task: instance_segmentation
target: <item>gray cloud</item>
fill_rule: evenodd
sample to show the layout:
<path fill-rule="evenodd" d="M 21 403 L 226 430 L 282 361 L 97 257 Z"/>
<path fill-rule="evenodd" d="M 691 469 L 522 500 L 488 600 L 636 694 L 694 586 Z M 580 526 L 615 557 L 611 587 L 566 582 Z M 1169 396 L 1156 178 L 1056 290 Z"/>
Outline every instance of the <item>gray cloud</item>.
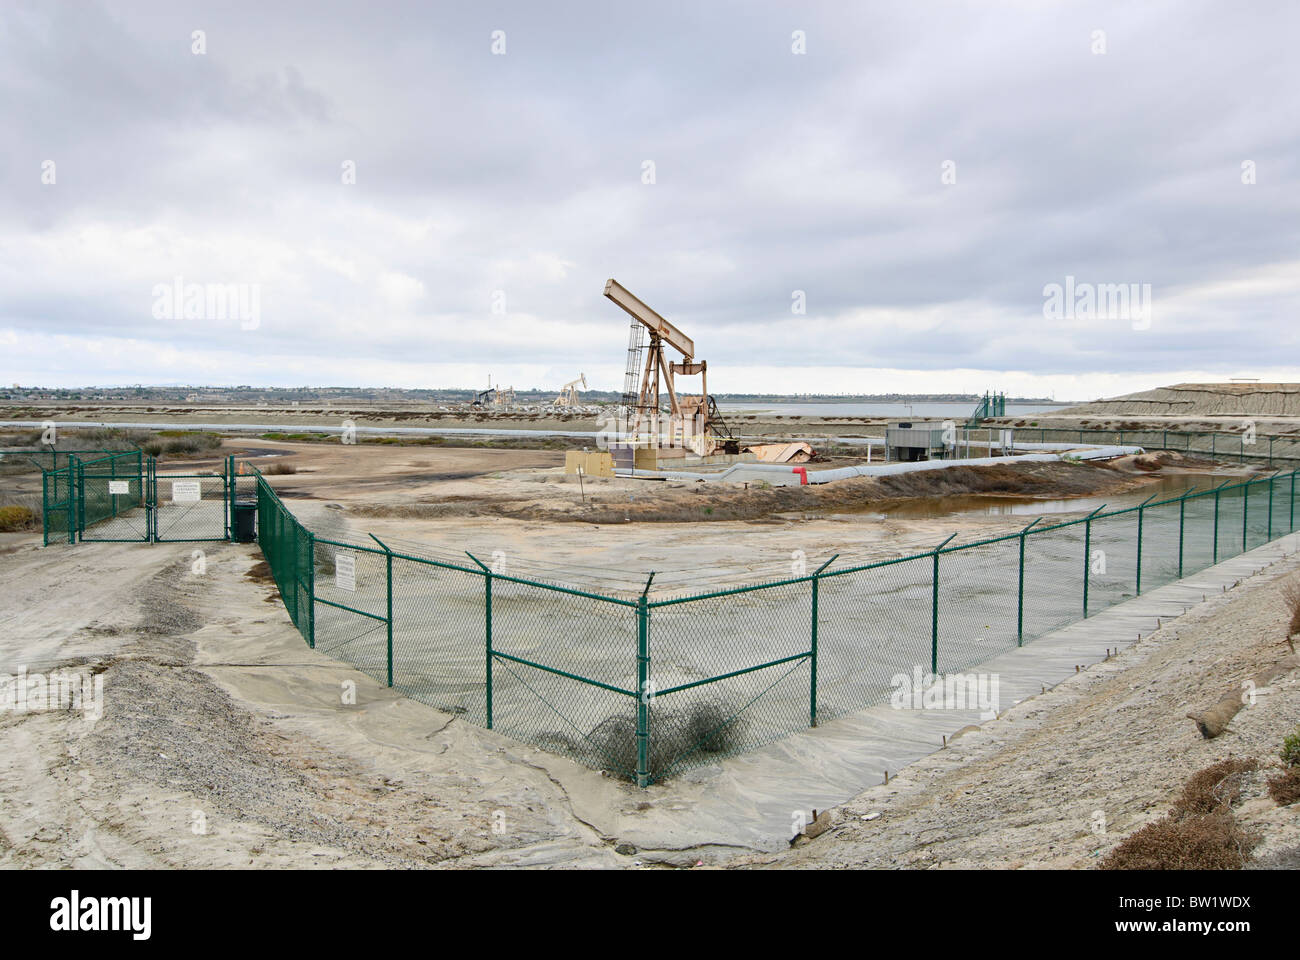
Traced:
<path fill-rule="evenodd" d="M 0 14 L 0 95 L 7 133 L 0 157 L 0 340 L 8 355 L 4 379 L 63 383 L 167 380 L 240 381 L 255 358 L 269 381 L 294 366 L 330 382 L 437 382 L 492 370 L 544 378 L 552 370 L 599 370 L 599 386 L 616 387 L 626 333 L 622 314 L 600 297 L 604 278 L 614 275 L 694 335 L 717 389 L 761 389 L 775 368 L 837 367 L 803 389 L 871 389 L 875 369 L 913 370 L 912 389 L 946 389 L 945 370 L 1024 371 L 1028 381 L 1085 395 L 1113 374 L 1147 386 L 1188 371 L 1224 376 L 1251 369 L 1300 378 L 1290 321 L 1300 300 L 1300 177 L 1294 109 L 1299 69 L 1290 49 L 1300 12 L 1271 3 L 1035 4 L 814 5 L 793 12 L 776 3 L 621 5 L 589 4 L 198 4 L 8 4 Z M 263 321 L 255 332 L 214 321 L 159 321 L 150 313 L 153 286 L 181 275 L 189 282 L 260 284 Z M 1151 283 L 1154 300 L 1152 329 L 1136 330 L 1122 319 L 1062 323 L 1043 318 L 1043 287 L 1069 275 L 1090 283 Z M 808 315 L 791 315 L 791 291 L 807 291 Z M 507 55 L 490 54 L 491 31 L 506 31 Z M 793 30 L 806 30 L 808 54 L 791 55 Z M 57 162 L 57 185 L 40 183 L 42 161 Z M 190 53 L 194 29 L 206 30 L 207 54 Z M 356 186 L 339 182 L 342 162 L 356 162 Z M 1241 162 L 1256 163 L 1258 183 L 1242 185 Z M 489 310 L 495 290 L 507 294 L 505 318 Z M 1089 52 L 1096 29 L 1106 31 L 1106 55 Z M 956 163 L 956 184 L 940 182 L 943 162 Z M 655 162 L 656 184 L 641 183 L 643 161 Z"/>

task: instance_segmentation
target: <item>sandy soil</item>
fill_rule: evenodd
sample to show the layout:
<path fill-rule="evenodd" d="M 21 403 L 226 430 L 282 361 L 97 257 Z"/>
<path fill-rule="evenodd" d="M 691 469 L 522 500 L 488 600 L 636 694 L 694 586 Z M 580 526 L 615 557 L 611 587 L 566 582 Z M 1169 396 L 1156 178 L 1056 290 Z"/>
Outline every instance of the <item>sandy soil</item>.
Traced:
<path fill-rule="evenodd" d="M 92 544 L 38 548 L 38 535 L 16 533 L 0 543 L 0 669 L 87 665 L 105 678 L 106 710 L 95 724 L 63 714 L 0 714 L 0 866 L 599 866 L 724 864 L 751 851 L 733 830 L 752 800 L 753 781 L 737 775 L 754 757 L 732 768 L 724 782 L 684 779 L 645 793 L 388 691 L 346 665 L 306 648 L 270 587 L 249 572 L 262 560 L 255 547 L 231 544 Z M 849 807 L 915 817 L 883 847 L 874 820 L 842 842 L 838 833 L 775 865 L 818 865 L 803 856 L 861 841 L 843 863 L 886 863 L 879 851 L 895 850 L 896 862 L 929 863 L 922 851 L 941 853 L 945 862 L 991 862 L 1025 836 L 1032 845 L 1023 862 L 1065 864 L 1054 829 L 1080 864 L 1099 847 L 1076 835 L 1101 802 L 1116 835 L 1155 814 L 1184 776 L 1242 742 L 1257 751 L 1275 750 L 1280 721 L 1270 720 L 1243 742 L 1224 738 L 1203 750 L 1162 692 L 1212 699 L 1266 654 L 1281 613 L 1273 587 L 1249 587 L 1166 627 L 1173 640 L 1156 639 L 1041 698 L 1035 698 L 913 770 L 951 777 L 907 791 L 911 772 Z M 988 506 L 1087 505 L 1105 478 L 1107 495 L 1142 497 L 1156 480 L 1137 468 L 1087 476 L 1075 487 L 1049 476 L 1038 500 L 1023 493 L 975 496 L 970 514 L 891 515 L 900 497 L 860 494 L 868 509 L 833 503 L 750 521 L 565 523 L 470 512 L 437 516 L 361 515 L 362 506 L 515 497 L 525 484 L 546 509 L 565 510 L 593 494 L 621 504 L 661 495 L 670 485 L 608 480 L 583 489 L 559 475 L 558 455 L 550 452 L 241 442 L 232 446 L 299 469 L 272 479 L 308 523 L 356 534 L 419 540 L 451 550 L 504 548 L 516 573 L 546 571 L 639 585 L 645 568 L 662 569 L 663 590 L 789 572 L 791 553 L 879 555 L 937 542 L 956 528 L 972 536 L 1022 526 L 1034 515 L 988 512 Z M 1290 678 L 1239 719 L 1234 738 L 1278 704 L 1298 715 Z M 971 775 L 952 760 L 1015 741 L 1019 750 Z M 731 818 L 716 814 L 720 794 L 735 804 Z M 716 821 L 701 822 L 702 799 L 711 798 Z M 643 850 L 615 852 L 631 833 Z M 355 684 L 355 704 L 343 702 L 344 683 Z M 667 499 L 703 496 L 686 487 Z M 207 568 L 192 568 L 199 547 Z"/>
<path fill-rule="evenodd" d="M 1300 418 L 1300 383 L 1242 383 L 1183 383 L 1079 405 L 1065 410 L 1063 414 L 1118 416 L 1144 415 L 1190 417 L 1200 416 Z"/>
<path fill-rule="evenodd" d="M 1295 731 L 1300 715 L 1300 670 L 1256 691 L 1256 703 L 1243 709 L 1221 738 L 1205 741 L 1185 713 L 1207 707 L 1240 687 L 1243 680 L 1290 654 L 1284 639 L 1289 616 L 1277 588 L 1300 575 L 1300 559 L 1292 557 L 1189 612 L 1111 659 L 1040 695 L 1025 701 L 881 785 L 870 788 L 834 812 L 835 829 L 783 855 L 749 859 L 751 865 L 790 868 L 1091 868 L 1127 834 L 1165 815 L 1189 775 L 1227 757 L 1258 757 L 1262 768 L 1245 782 L 1244 796 L 1234 810 L 1243 827 L 1260 829 L 1265 839 L 1255 854 L 1261 865 L 1300 867 L 1300 805 L 1280 807 L 1267 796 L 1266 780 L 1281 768 L 1277 755 L 1283 737 Z"/>
<path fill-rule="evenodd" d="M 206 571 L 194 573 L 192 545 L 97 544 L 41 549 L 27 542 L 0 555 L 6 629 L 0 636 L 0 663 L 33 671 L 86 664 L 105 678 L 105 711 L 95 723 L 65 713 L 0 714 L 0 867 L 423 867 L 958 866 L 1090 866 L 1125 833 L 1160 815 L 1187 774 L 1227 755 L 1271 757 L 1300 714 L 1300 679 L 1293 674 L 1264 690 L 1221 740 L 1203 742 L 1183 715 L 1283 655 L 1278 576 L 1300 569 L 1293 558 L 1175 620 L 1132 649 L 1021 705 L 839 808 L 840 827 L 789 855 L 759 854 L 730 839 L 725 820 L 700 822 L 703 809 L 744 820 L 762 779 L 761 756 L 741 757 L 721 780 L 684 778 L 643 792 L 392 693 L 343 664 L 306 649 L 271 590 L 249 574 L 261 558 L 252 546 L 209 544 Z M 1249 783 L 1238 816 L 1267 833 L 1262 857 L 1291 857 L 1300 839 L 1300 812 L 1278 808 L 1262 795 L 1262 775 Z M 355 706 L 342 702 L 345 683 L 355 684 Z M 1097 810 L 1105 817 L 1106 833 L 1093 833 Z M 641 849 L 621 846 L 633 834 Z"/>
<path fill-rule="evenodd" d="M 6 598 L 0 663 L 32 672 L 87 665 L 105 677 L 105 711 L 95 723 L 71 713 L 0 714 L 0 865 L 14 867 L 403 866 L 521 864 L 604 866 L 622 862 L 605 840 L 573 814 L 566 793 L 531 750 L 394 695 L 347 667 L 307 649 L 266 587 L 243 575 L 259 558 L 254 548 L 227 544 L 207 545 L 207 572 L 193 574 L 192 545 L 91 545 L 69 548 L 20 547 L 0 558 L 0 586 Z M 356 683 L 356 706 L 341 703 L 343 682 Z"/>

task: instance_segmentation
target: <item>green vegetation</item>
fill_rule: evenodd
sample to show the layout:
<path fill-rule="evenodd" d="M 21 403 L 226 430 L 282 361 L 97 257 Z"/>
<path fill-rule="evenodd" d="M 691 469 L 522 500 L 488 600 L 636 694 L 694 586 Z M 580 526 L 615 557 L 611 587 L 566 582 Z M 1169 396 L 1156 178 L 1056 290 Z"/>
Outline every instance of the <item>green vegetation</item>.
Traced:
<path fill-rule="evenodd" d="M 1284 763 L 1289 767 L 1300 767 L 1300 726 L 1296 732 L 1284 738 L 1280 756 Z"/>

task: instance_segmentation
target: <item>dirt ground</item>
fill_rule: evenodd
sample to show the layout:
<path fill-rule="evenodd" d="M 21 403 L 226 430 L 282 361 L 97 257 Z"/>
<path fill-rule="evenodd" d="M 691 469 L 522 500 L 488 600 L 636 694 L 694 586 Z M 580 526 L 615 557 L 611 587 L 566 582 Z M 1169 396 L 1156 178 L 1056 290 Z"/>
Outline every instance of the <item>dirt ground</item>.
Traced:
<path fill-rule="evenodd" d="M 685 779 L 646 793 L 400 696 L 305 645 L 257 568 L 257 547 L 233 544 L 89 544 L 41 549 L 31 532 L 0 537 L 0 669 L 40 671 L 83 664 L 105 678 L 105 713 L 95 722 L 57 713 L 0 714 L 0 867 L 187 867 L 288 866 L 405 867 L 564 866 L 1089 865 L 1124 833 L 1159 814 L 1188 774 L 1231 752 L 1266 757 L 1300 714 L 1296 677 L 1283 678 L 1218 741 L 1203 743 L 1181 713 L 1278 656 L 1282 614 L 1274 570 L 1170 623 L 1148 642 L 1029 702 L 843 807 L 843 827 L 790 855 L 761 854 L 736 842 L 681 841 L 673 819 L 692 818 L 719 784 Z M 551 451 L 238 441 L 223 449 L 295 470 L 269 477 L 303 520 L 322 533 L 425 543 L 453 552 L 505 550 L 513 573 L 572 578 L 638 591 L 649 568 L 661 590 L 695 589 L 790 573 L 791 555 L 875 557 L 933 545 L 954 531 L 973 538 L 1021 528 L 1040 511 L 1073 512 L 1198 482 L 1208 466 L 1171 458 L 1159 464 L 1050 464 L 947 476 L 948 492 L 865 481 L 843 490 L 704 491 L 694 485 L 606 479 L 582 486 L 561 474 L 562 455 Z M 1268 807 L 1256 781 L 1239 815 L 1269 830 L 1268 857 L 1296 846 L 1295 815 Z M 737 812 L 745 802 L 744 778 L 732 775 Z M 712 517 L 749 508 L 764 507 L 748 520 Z M 1108 820 L 1105 836 L 1090 832 L 1098 808 Z M 623 846 L 630 826 L 638 825 L 639 851 Z"/>
<path fill-rule="evenodd" d="M 0 865 L 12 867 L 162 867 L 490 865 L 504 858 L 515 864 L 606 866 L 622 859 L 571 810 L 568 797 L 531 750 L 394 695 L 341 663 L 307 649 L 268 587 L 245 575 L 260 559 L 254 547 L 206 543 L 206 571 L 193 571 L 193 545 L 92 544 L 74 547 L 15 546 L 0 558 L 6 629 L 0 641 L 0 661 L 36 672 L 86 665 L 104 677 L 104 714 L 95 722 L 67 713 L 0 714 Z M 343 703 L 343 683 L 356 684 L 356 705 Z"/>
<path fill-rule="evenodd" d="M 1172 416 L 1186 419 L 1196 416 L 1233 417 L 1272 417 L 1295 420 L 1300 418 L 1300 383 L 1281 383 L 1236 382 L 1232 383 L 1181 383 L 1078 405 L 1062 412 L 1070 414 L 1117 416 L 1139 415 Z"/>
<path fill-rule="evenodd" d="M 778 856 L 724 843 L 681 842 L 674 824 L 684 818 L 699 832 L 698 811 L 721 784 L 683 779 L 643 792 L 387 691 L 347 666 L 306 648 L 274 594 L 252 571 L 261 560 L 254 546 L 206 544 L 206 568 L 197 572 L 193 544 L 92 544 L 42 549 L 27 541 L 0 553 L 0 594 L 5 598 L 0 663 L 46 673 L 59 666 L 88 666 L 104 678 L 104 712 L 96 721 L 66 713 L 0 714 L 0 867 L 587 867 L 606 868 L 906 866 L 1089 867 L 1126 833 L 1160 815 L 1188 774 L 1228 755 L 1270 758 L 1300 715 L 1300 678 L 1293 673 L 1263 690 L 1219 741 L 1202 741 L 1184 712 L 1210 701 L 1285 653 L 1279 579 L 1300 569 L 1294 557 L 1171 622 L 1124 653 L 1017 707 L 837 809 L 840 826 L 807 846 Z M 1300 836 L 1300 813 L 1265 798 L 1260 775 L 1249 783 L 1237 817 L 1265 832 L 1264 862 L 1293 863 Z M 761 757 L 739 758 L 727 783 L 760 775 Z M 741 784 L 728 787 L 738 819 L 750 795 Z M 625 829 L 639 823 L 640 848 L 625 846 Z M 1093 832 L 1100 810 L 1106 832 Z"/>

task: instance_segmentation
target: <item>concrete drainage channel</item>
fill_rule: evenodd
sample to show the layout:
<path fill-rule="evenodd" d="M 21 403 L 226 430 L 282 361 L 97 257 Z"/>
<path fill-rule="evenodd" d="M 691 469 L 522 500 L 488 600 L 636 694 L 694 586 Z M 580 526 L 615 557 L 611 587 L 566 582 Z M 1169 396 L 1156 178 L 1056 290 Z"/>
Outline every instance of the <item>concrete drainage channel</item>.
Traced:
<path fill-rule="evenodd" d="M 1134 646 L 1179 630 L 1179 616 L 1222 604 L 1222 594 L 1300 551 L 1300 534 L 1290 534 L 1101 612 L 967 668 L 968 673 L 999 677 L 997 718 L 982 715 L 979 709 L 901 709 L 885 704 L 867 707 L 813 728 L 797 731 L 777 742 L 683 775 L 672 787 L 672 797 L 692 811 L 688 821 L 666 804 L 646 813 L 617 817 L 606 829 L 644 849 L 653 848 L 667 834 L 679 840 L 682 848 L 710 844 L 774 852 L 788 847 L 790 810 L 834 810 L 866 789 L 891 779 L 916 761 L 942 750 L 960 734 L 1025 716 L 1035 698 L 1076 677 Z M 654 799 L 669 788 L 659 786 L 648 794 Z"/>

